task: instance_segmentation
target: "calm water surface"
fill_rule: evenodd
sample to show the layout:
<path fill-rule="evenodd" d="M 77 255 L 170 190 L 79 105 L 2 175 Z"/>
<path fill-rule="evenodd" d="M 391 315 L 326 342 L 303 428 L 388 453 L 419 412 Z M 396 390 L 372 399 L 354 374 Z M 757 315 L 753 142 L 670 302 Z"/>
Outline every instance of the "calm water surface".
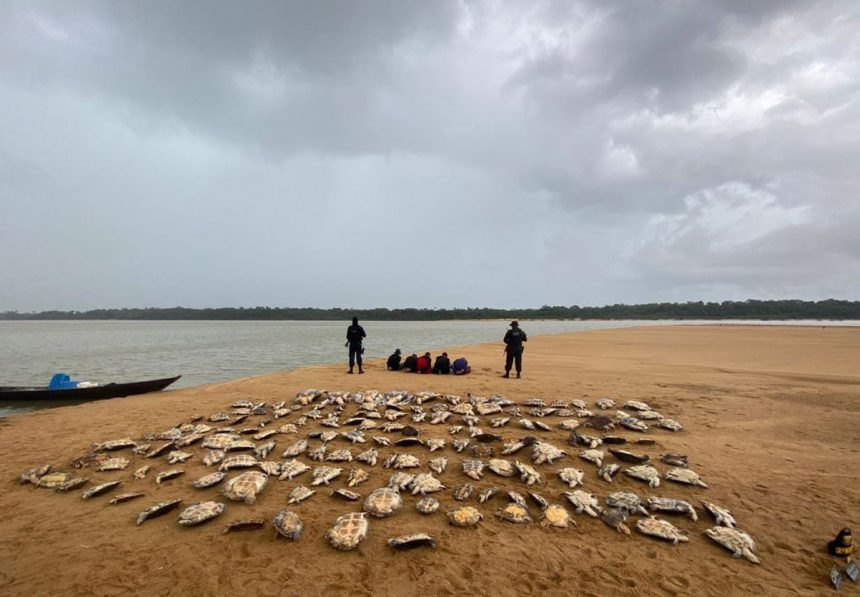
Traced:
<path fill-rule="evenodd" d="M 0 386 L 46 386 L 54 373 L 62 371 L 79 380 L 103 383 L 135 381 L 183 374 L 183 378 L 172 387 L 186 387 L 312 365 L 346 361 L 345 332 L 349 322 L 289 321 L 260 322 L 252 321 L 0 321 Z M 507 321 L 375 322 L 362 322 L 368 335 L 365 344 L 365 358 L 385 357 L 398 347 L 405 353 L 431 351 L 444 347 L 494 341 L 500 342 L 507 328 Z M 530 336 L 585 330 L 697 322 L 658 321 L 526 321 L 521 325 Z M 0 403 L 0 416 L 42 406 Z M 793 324 L 818 324 L 822 322 L 787 322 Z"/>

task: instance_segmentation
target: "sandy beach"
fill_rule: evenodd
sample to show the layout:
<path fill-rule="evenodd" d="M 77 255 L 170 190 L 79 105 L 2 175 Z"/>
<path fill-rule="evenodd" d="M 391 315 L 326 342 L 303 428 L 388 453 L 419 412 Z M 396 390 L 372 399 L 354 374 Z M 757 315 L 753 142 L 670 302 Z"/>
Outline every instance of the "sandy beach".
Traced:
<path fill-rule="evenodd" d="M 369 362 L 366 375 L 346 375 L 346 364 L 310 368 L 201 387 L 35 412 L 0 420 L 0 594 L 7 595 L 547 595 L 827 595 L 827 575 L 834 562 L 823 549 L 842 526 L 860 527 L 860 328 L 733 326 L 678 326 L 608 330 L 532 338 L 526 347 L 524 379 L 501 379 L 502 343 L 448 349 L 451 356 L 467 355 L 474 372 L 466 377 L 387 373 L 382 362 Z M 592 411 L 596 399 L 639 400 L 684 425 L 684 431 L 610 432 L 631 439 L 654 438 L 655 446 L 625 446 L 632 452 L 649 454 L 660 471 L 659 452 L 682 452 L 708 485 L 707 489 L 663 481 L 657 489 L 621 474 L 610 484 L 599 478 L 594 465 L 580 459 L 553 417 L 544 419 L 555 430 L 540 437 L 570 453 L 554 464 L 537 466 L 545 481 L 532 489 L 573 512 L 554 471 L 571 465 L 586 472 L 585 488 L 601 499 L 619 489 L 688 500 L 698 509 L 699 521 L 676 515 L 660 515 L 689 533 L 689 542 L 675 545 L 636 533 L 620 535 L 597 519 L 574 513 L 578 528 L 565 530 L 501 521 L 493 514 L 508 502 L 503 492 L 484 504 L 469 500 L 485 517 L 475 529 L 449 526 L 444 512 L 456 506 L 451 489 L 468 481 L 458 464 L 470 455 L 455 453 L 448 425 L 421 424 L 422 437 L 445 438 L 446 448 L 429 456 L 426 447 L 380 448 L 380 463 L 370 468 L 371 479 L 354 489 L 364 496 L 387 483 L 392 471 L 381 466 L 385 456 L 399 452 L 417 455 L 425 473 L 429 457 L 448 456 L 450 466 L 438 477 L 449 489 L 437 494 L 442 510 L 425 516 L 415 510 L 416 496 L 404 495 L 403 509 L 388 518 L 371 519 L 369 535 L 356 551 L 340 552 L 329 546 L 324 535 L 338 516 L 362 506 L 330 497 L 332 488 L 346 487 L 346 473 L 293 510 L 302 517 L 306 531 L 298 542 L 276 539 L 271 521 L 296 485 L 310 485 L 310 472 L 291 481 L 271 479 L 254 506 L 222 498 L 218 487 L 197 491 L 190 482 L 215 469 L 204 466 L 200 444 L 187 447 L 193 459 L 172 468 L 165 457 L 146 459 L 127 450 L 115 453 L 133 460 L 127 470 L 113 472 L 77 471 L 92 479 L 87 486 L 64 493 L 17 482 L 21 472 L 47 462 L 64 471 L 96 442 L 166 431 L 193 418 L 227 410 L 238 399 L 292 404 L 296 393 L 311 387 L 333 391 L 402 390 L 478 396 L 502 395 L 517 402 L 530 398 L 585 401 Z M 756 542 L 761 565 L 735 558 L 703 534 L 714 522 L 701 506 L 702 499 L 726 506 Z M 228 503 L 224 515 L 197 528 L 177 525 L 178 510 L 135 527 L 136 514 L 154 502 L 182 497 L 184 506 L 210 499 Z M 437 547 L 398 552 L 385 545 L 388 537 L 424 531 L 436 538 Z M 518 477 L 502 478 L 487 472 L 474 485 L 527 492 Z M 283 449 L 309 432 L 326 429 L 313 420 L 296 435 L 276 435 L 277 445 L 269 460 L 280 461 Z M 221 534 L 226 523 L 241 518 L 264 518 L 268 525 L 260 530 Z M 93 484 L 115 479 L 124 482 L 116 491 L 85 501 L 80 493 Z M 169 468 L 185 469 L 184 476 L 157 486 L 153 475 Z M 527 435 L 513 420 L 496 431 L 507 441 Z M 141 490 L 145 498 L 109 506 L 113 494 Z M 132 480 L 132 471 L 147 463 L 154 467 L 144 480 Z M 268 430 L 296 420 L 305 409 L 267 424 Z M 860 594 L 858 587 L 847 581 L 843 594 Z M 366 449 L 337 439 L 336 448 Z M 541 510 L 530 502 L 531 515 L 538 521 Z M 517 455 L 530 461 L 530 450 Z"/>

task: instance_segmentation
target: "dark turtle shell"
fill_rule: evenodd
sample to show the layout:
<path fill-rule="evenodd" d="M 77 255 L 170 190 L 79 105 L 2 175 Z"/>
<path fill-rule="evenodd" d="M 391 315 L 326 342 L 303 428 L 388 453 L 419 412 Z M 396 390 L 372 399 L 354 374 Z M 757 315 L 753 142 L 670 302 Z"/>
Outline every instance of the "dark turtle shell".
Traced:
<path fill-rule="evenodd" d="M 421 433 L 418 429 L 413 426 L 409 425 L 401 429 L 401 434 L 407 437 L 416 437 Z"/>
<path fill-rule="evenodd" d="M 175 499 L 170 501 L 160 502 L 141 512 L 136 519 L 136 525 L 140 526 L 145 520 L 163 515 L 178 507 L 182 500 L 180 499 Z"/>
<path fill-rule="evenodd" d="M 592 427 L 592 428 L 605 431 L 614 428 L 614 421 L 609 417 L 605 415 L 594 415 L 587 421 L 586 426 Z"/>
<path fill-rule="evenodd" d="M 436 544 L 436 540 L 426 533 L 417 533 L 415 534 L 407 535 L 393 538 L 388 540 L 387 544 L 391 547 L 398 550 L 406 550 L 424 546 L 434 548 Z"/>
<path fill-rule="evenodd" d="M 223 531 L 224 534 L 235 531 L 256 530 L 261 528 L 265 525 L 265 521 L 261 519 L 243 519 L 234 521 L 226 525 Z"/>
<path fill-rule="evenodd" d="M 405 437 L 395 441 L 394 445 L 399 447 L 420 445 L 424 445 L 424 441 L 416 437 Z"/>
<path fill-rule="evenodd" d="M 477 441 L 483 443 L 498 441 L 502 441 L 502 436 L 496 434 L 488 433 L 479 433 L 472 438 Z"/>
<path fill-rule="evenodd" d="M 609 451 L 614 457 L 623 462 L 629 463 L 640 464 L 646 463 L 651 459 L 646 455 L 637 455 L 627 451 L 623 450 L 609 449 Z"/>
<path fill-rule="evenodd" d="M 617 436 L 603 436 L 602 440 L 604 444 L 611 444 L 618 445 L 625 444 L 628 442 L 625 438 Z"/>

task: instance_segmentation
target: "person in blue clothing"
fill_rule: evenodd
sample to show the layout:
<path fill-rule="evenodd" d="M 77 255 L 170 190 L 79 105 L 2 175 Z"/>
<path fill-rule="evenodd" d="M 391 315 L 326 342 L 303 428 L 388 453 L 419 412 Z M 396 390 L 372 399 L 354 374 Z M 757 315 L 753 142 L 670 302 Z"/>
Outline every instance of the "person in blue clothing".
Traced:
<path fill-rule="evenodd" d="M 364 350 L 362 346 L 363 339 L 367 336 L 362 326 L 358 325 L 358 317 L 353 317 L 352 323 L 347 330 L 345 347 L 349 347 L 349 374 L 353 374 L 354 364 L 357 362 L 359 374 L 363 374 L 362 361 L 362 355 Z"/>
<path fill-rule="evenodd" d="M 454 375 L 464 375 L 470 373 L 471 369 L 469 365 L 467 360 L 463 357 L 459 357 L 453 361 L 451 366 L 451 370 Z"/>

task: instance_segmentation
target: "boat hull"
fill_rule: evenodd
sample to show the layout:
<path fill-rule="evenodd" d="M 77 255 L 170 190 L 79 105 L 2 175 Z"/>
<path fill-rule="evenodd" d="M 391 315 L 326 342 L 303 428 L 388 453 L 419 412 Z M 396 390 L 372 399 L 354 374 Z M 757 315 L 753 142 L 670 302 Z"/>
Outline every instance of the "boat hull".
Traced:
<path fill-rule="evenodd" d="M 48 401 L 60 403 L 67 401 L 83 401 L 116 398 L 160 391 L 180 379 L 181 375 L 174 377 L 126 383 L 115 383 L 91 387 L 59 390 L 50 390 L 45 387 L 0 387 L 0 401 Z"/>

